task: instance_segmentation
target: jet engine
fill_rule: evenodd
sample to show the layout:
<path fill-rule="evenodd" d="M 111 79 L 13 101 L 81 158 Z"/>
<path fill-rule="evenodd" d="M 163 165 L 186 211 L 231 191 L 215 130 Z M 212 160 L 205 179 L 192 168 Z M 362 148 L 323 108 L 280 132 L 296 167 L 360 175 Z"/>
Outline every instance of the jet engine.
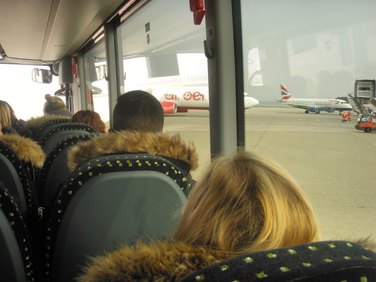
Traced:
<path fill-rule="evenodd" d="M 177 112 L 177 107 L 175 103 L 173 102 L 161 102 L 161 106 L 162 104 L 164 114 L 173 114 Z"/>
<path fill-rule="evenodd" d="M 309 110 L 311 112 L 316 112 L 317 107 L 310 107 Z"/>

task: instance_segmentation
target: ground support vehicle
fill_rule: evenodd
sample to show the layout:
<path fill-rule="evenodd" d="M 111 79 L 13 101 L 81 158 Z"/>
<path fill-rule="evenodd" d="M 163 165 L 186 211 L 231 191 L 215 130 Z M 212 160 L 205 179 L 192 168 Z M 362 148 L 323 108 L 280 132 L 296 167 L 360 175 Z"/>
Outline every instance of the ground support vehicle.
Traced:
<path fill-rule="evenodd" d="M 363 114 L 358 120 L 358 122 L 356 126 L 355 124 L 355 128 L 359 130 L 364 130 L 364 132 L 369 133 L 375 128 L 376 128 L 376 113 L 372 113 L 374 114 Z"/>

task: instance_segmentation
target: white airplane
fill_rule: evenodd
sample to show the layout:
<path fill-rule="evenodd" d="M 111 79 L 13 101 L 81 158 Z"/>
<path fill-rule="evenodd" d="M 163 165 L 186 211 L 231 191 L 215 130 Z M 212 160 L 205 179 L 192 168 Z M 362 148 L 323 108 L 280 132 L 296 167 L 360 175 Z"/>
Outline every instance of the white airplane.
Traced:
<path fill-rule="evenodd" d="M 164 94 L 159 100 L 161 103 L 165 114 L 170 114 L 178 112 L 186 112 L 190 109 L 201 110 L 209 110 L 209 99 L 208 95 L 206 95 L 198 91 L 188 91 L 179 97 L 179 96 L 175 94 Z M 250 97 L 247 93 L 244 93 L 244 109 L 250 108 L 259 104 L 259 101 L 254 98 Z"/>
<path fill-rule="evenodd" d="M 318 114 L 322 111 L 326 111 L 330 113 L 337 111 L 341 112 L 344 111 L 351 111 L 353 108 L 349 103 L 343 100 L 337 99 L 326 99 L 304 98 L 292 98 L 289 92 L 283 83 L 280 84 L 281 94 L 281 100 L 277 100 L 278 102 L 293 106 L 294 107 L 305 109 L 305 113 L 314 112 Z"/>

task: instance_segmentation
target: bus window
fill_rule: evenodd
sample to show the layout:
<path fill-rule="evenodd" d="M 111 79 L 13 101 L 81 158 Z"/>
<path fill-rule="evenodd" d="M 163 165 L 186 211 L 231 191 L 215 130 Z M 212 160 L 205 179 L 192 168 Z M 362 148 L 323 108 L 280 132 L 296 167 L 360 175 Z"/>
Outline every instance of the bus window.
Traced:
<path fill-rule="evenodd" d="M 19 119 L 28 120 L 29 118 L 43 115 L 43 106 L 46 100 L 44 99 L 45 94 L 49 94 L 54 95 L 55 92 L 60 89 L 59 80 L 58 76 L 54 76 L 51 83 L 37 83 L 32 80 L 32 75 L 33 69 L 44 69 L 49 72 L 49 66 L 7 64 L 0 64 L 0 76 L 1 80 L 0 89 L 0 100 L 3 100 L 7 102 L 11 105 Z M 64 97 L 61 98 L 65 101 Z"/>
<path fill-rule="evenodd" d="M 372 173 L 361 175 L 355 168 L 375 163 L 374 153 L 374 141 L 358 140 L 359 133 L 354 131 L 354 120 L 341 123 L 341 116 L 331 108 L 326 108 L 327 102 L 314 100 L 315 98 L 326 99 L 345 97 L 354 92 L 354 82 L 357 78 L 374 79 L 376 60 L 376 42 L 374 34 L 376 1 L 343 1 L 340 6 L 336 1 L 289 1 L 241 0 L 242 35 L 243 53 L 249 55 L 244 66 L 244 91 L 260 101 L 260 105 L 273 106 L 273 110 L 260 109 L 250 116 L 246 125 L 246 149 L 274 159 L 290 172 L 303 187 L 307 195 L 312 201 L 322 227 L 323 239 L 366 237 L 375 233 L 374 221 L 375 215 L 374 205 L 375 197 Z M 289 99 L 294 98 L 306 98 L 312 101 L 297 101 L 298 106 L 302 105 L 302 109 L 284 107 L 274 100 Z M 310 106 L 318 115 L 303 108 L 305 104 Z M 357 218 L 368 219 L 359 223 Z M 262 111 L 270 115 L 261 115 Z M 288 88 L 282 88 L 281 83 Z M 368 120 L 363 117 L 362 122 Z"/>
<path fill-rule="evenodd" d="M 124 21 L 117 29 L 119 64 L 123 65 L 124 73 L 118 74 L 121 86 L 121 94 L 133 90 L 143 90 L 153 94 L 158 100 L 166 94 L 169 99 L 183 99 L 200 100 L 208 95 L 207 60 L 204 54 L 203 43 L 205 39 L 205 29 L 204 22 L 199 26 L 193 24 L 193 16 L 190 10 L 188 1 L 176 1 L 158 0 L 148 2 L 143 8 Z M 165 132 L 175 133 L 179 132 L 185 141 L 193 141 L 191 132 L 187 129 L 168 126 L 171 120 L 177 118 L 178 113 L 174 115 L 165 115 Z M 196 147 L 201 161 L 209 161 L 209 130 L 199 133 L 204 135 L 208 143 Z M 199 92 L 204 95 L 183 95 L 188 92 L 193 93 Z M 207 123 L 209 114 L 207 110 L 199 112 L 207 117 Z M 191 118 L 188 114 L 187 119 Z"/>
<path fill-rule="evenodd" d="M 96 45 L 84 54 L 85 66 L 86 92 L 85 90 L 87 101 L 87 108 L 95 111 L 100 114 L 102 120 L 107 124 L 109 120 L 109 112 L 108 89 L 108 83 L 106 79 L 106 63 L 105 42 L 102 40 Z"/>

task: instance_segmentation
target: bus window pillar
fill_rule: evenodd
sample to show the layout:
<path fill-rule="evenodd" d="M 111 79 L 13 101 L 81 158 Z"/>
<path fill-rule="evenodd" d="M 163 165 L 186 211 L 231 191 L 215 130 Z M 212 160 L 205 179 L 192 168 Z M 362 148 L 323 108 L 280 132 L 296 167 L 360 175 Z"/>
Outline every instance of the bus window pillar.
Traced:
<path fill-rule="evenodd" d="M 207 12 L 205 17 L 207 34 L 206 35 L 206 47 L 212 51 L 212 57 L 208 59 L 208 79 L 210 98 L 209 102 L 210 114 L 210 136 L 211 156 L 214 157 L 218 155 L 228 155 L 235 151 L 238 146 L 244 146 L 244 91 L 242 61 L 241 34 L 240 35 L 240 46 L 239 41 L 235 40 L 233 14 L 237 8 L 240 16 L 240 2 L 237 7 L 231 3 L 240 1 L 225 1 L 205 0 L 205 7 Z M 240 47 L 240 52 L 235 56 L 238 51 Z"/>
<path fill-rule="evenodd" d="M 113 125 L 113 120 L 112 115 L 117 99 L 122 93 L 120 93 L 120 85 L 119 78 L 116 73 L 124 73 L 122 65 L 120 66 L 118 59 L 118 55 L 116 41 L 116 28 L 119 24 L 120 19 L 119 16 L 115 16 L 109 23 L 104 24 L 105 40 L 105 48 L 107 61 L 108 81 L 108 87 L 109 107 L 110 123 L 110 127 L 114 126 Z"/>

